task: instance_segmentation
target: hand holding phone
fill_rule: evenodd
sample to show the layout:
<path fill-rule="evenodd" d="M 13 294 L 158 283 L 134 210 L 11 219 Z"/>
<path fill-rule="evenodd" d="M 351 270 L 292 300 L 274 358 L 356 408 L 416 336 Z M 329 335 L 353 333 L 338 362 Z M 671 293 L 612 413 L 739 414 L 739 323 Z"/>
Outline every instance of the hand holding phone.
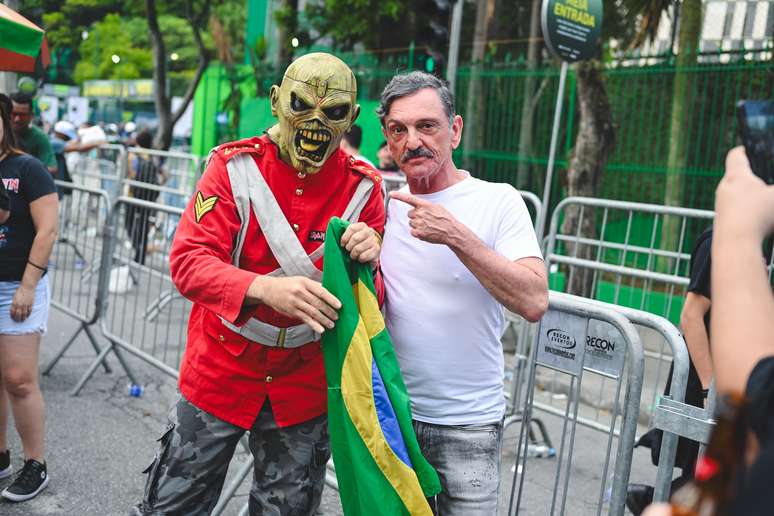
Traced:
<path fill-rule="evenodd" d="M 769 100 L 742 100 L 737 103 L 737 113 L 739 134 L 745 149 L 752 171 L 767 184 L 774 184 L 774 102 Z"/>

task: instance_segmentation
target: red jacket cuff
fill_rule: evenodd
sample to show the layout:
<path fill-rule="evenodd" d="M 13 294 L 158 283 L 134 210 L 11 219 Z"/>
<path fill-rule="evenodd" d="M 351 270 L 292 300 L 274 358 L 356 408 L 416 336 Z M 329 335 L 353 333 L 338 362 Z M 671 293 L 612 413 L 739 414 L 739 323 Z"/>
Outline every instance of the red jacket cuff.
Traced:
<path fill-rule="evenodd" d="M 248 288 L 257 276 L 255 273 L 239 269 L 233 269 L 229 274 L 221 300 L 220 315 L 226 320 L 240 327 L 250 316 L 255 307 L 244 306 L 244 303 Z"/>

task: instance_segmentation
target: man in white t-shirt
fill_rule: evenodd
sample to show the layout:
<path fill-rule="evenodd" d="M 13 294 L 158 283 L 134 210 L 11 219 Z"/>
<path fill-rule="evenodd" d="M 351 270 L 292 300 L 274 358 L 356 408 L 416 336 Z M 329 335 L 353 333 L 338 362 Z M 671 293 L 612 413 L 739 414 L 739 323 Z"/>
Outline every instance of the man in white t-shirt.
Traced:
<path fill-rule="evenodd" d="M 451 153 L 460 143 L 463 120 L 455 114 L 452 95 L 444 81 L 421 71 L 395 76 L 384 90 L 378 112 L 391 154 L 406 176 L 409 185 L 391 194 L 381 258 L 386 290 L 385 318 L 411 399 L 414 425 L 423 454 L 438 472 L 444 491 L 435 499 L 437 513 L 444 516 L 497 514 L 503 417 L 505 408 L 503 388 L 503 356 L 500 340 L 504 327 L 503 306 L 533 322 L 541 318 L 547 307 L 547 274 L 530 218 L 520 194 L 510 185 L 484 182 L 455 167 Z"/>

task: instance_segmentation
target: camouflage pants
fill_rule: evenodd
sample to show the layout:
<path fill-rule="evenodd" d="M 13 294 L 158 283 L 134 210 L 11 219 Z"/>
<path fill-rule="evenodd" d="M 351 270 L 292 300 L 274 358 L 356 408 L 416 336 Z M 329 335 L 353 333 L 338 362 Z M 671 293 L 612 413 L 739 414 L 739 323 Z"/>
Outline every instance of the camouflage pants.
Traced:
<path fill-rule="evenodd" d="M 160 449 L 147 471 L 148 475 L 143 502 L 133 508 L 131 514 L 149 516 L 174 515 L 206 515 L 211 513 L 217 503 L 235 447 L 246 431 L 197 408 L 181 396 L 169 415 L 169 424 L 160 439 Z M 325 474 L 325 466 L 330 456 L 327 428 L 327 414 L 291 427 L 277 427 L 268 398 L 250 431 L 249 446 L 254 458 L 254 477 L 249 500 L 249 515 L 285 516 L 314 514 L 320 503 Z"/>

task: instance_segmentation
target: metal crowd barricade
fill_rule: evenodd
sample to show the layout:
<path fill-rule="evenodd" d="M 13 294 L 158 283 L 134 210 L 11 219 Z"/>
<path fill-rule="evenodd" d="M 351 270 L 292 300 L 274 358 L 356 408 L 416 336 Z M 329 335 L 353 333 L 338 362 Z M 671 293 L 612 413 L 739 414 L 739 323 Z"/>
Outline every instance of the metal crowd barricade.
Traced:
<path fill-rule="evenodd" d="M 527 368 L 529 360 L 529 345 L 531 341 L 532 333 L 538 325 L 532 324 L 516 314 L 506 311 L 506 326 L 505 333 L 514 339 L 515 344 L 514 359 L 514 364 L 506 374 L 506 378 L 511 381 L 509 391 L 506 395 L 508 402 L 504 427 L 507 428 L 511 424 L 521 420 L 521 409 L 523 402 L 524 385 L 528 374 Z M 542 208 L 542 202 L 536 194 L 528 191 L 519 191 L 529 211 L 534 226 L 539 219 Z M 540 427 L 545 441 L 550 442 L 546 434 Z M 533 417 L 534 422 L 540 423 Z"/>
<path fill-rule="evenodd" d="M 135 166 L 135 159 L 148 159 L 154 161 L 166 178 L 161 185 L 161 194 L 156 203 L 180 208 L 184 208 L 195 190 L 196 183 L 200 175 L 200 158 L 190 154 L 173 151 L 163 151 L 130 146 L 127 150 L 127 159 L 126 172 L 122 178 L 129 179 L 131 172 Z"/>
<path fill-rule="evenodd" d="M 120 196 L 114 204 L 104 225 L 105 240 L 102 244 L 97 301 L 101 331 L 108 342 L 74 388 L 75 395 L 79 392 L 112 351 L 116 354 L 135 383 L 130 371 L 122 357 L 124 351 L 176 379 L 187 336 L 187 325 L 191 303 L 178 294 L 169 274 L 169 251 L 173 240 L 162 234 L 154 238 L 150 237 L 156 229 L 165 225 L 170 217 L 180 217 L 182 209 Z M 236 477 L 224 492 L 213 514 L 220 514 L 252 468 L 252 457 L 239 470 Z"/>
<path fill-rule="evenodd" d="M 102 314 L 100 325 L 103 333 L 110 343 L 103 356 L 117 347 L 125 350 L 173 377 L 177 377 L 179 364 L 184 349 L 190 303 L 179 295 L 170 277 L 168 258 L 172 240 L 155 230 L 165 224 L 168 218 L 182 215 L 182 209 L 121 196 L 115 202 L 105 226 L 108 237 L 102 257 Z M 81 380 L 87 382 L 90 373 Z M 89 371 L 96 369 L 97 361 Z"/>
<path fill-rule="evenodd" d="M 707 411 L 683 403 L 687 386 L 690 362 L 687 346 L 679 330 L 669 321 L 662 317 L 646 312 L 625 307 L 617 306 L 616 310 L 624 315 L 632 324 L 650 329 L 658 333 L 669 345 L 673 360 L 673 368 L 670 395 L 662 397 L 654 413 L 653 427 L 663 430 L 659 459 L 659 463 L 655 486 L 654 501 L 665 501 L 669 494 L 679 435 L 694 438 L 694 434 L 704 436 L 697 440 L 706 443 L 710 421 L 708 415 L 714 412 L 714 403 L 708 403 Z M 589 303 L 604 307 L 610 306 L 598 301 L 588 300 Z M 664 414 L 667 409 L 671 414 Z"/>
<path fill-rule="evenodd" d="M 385 200 L 385 204 L 389 203 L 389 198 L 388 194 L 392 191 L 398 190 L 403 187 L 406 183 L 405 175 L 401 172 L 383 172 L 381 173 L 384 186 Z"/>
<path fill-rule="evenodd" d="M 101 144 L 96 150 L 97 158 L 109 161 L 114 163 L 121 169 L 125 165 L 126 147 L 121 144 Z M 120 177 L 124 177 L 122 173 Z"/>
<path fill-rule="evenodd" d="M 79 326 L 77 330 L 42 371 L 42 375 L 48 375 L 62 357 L 72 345 L 79 334 L 83 331 L 98 356 L 103 352 L 91 327 L 97 323 L 101 315 L 101 307 L 99 301 L 99 280 L 101 273 L 101 258 L 104 247 L 104 235 L 102 231 L 108 211 L 108 194 L 103 190 L 93 189 L 67 182 L 56 181 L 56 185 L 61 195 L 59 210 L 59 234 L 50 259 L 52 306 L 79 321 Z M 107 372 L 112 371 L 107 363 L 102 363 Z M 127 370 L 128 375 L 133 379 L 131 371 Z"/>
<path fill-rule="evenodd" d="M 121 194 L 122 162 L 122 150 L 117 149 L 103 150 L 99 147 L 87 152 L 78 152 L 68 153 L 66 157 L 68 166 L 68 170 L 74 183 L 91 188 L 104 190 L 108 195 L 110 203 Z"/>
<path fill-rule="evenodd" d="M 610 305 L 605 306 L 572 296 L 551 291 L 549 298 L 549 309 L 539 324 L 538 334 L 531 353 L 531 366 L 524 412 L 524 421 L 520 432 L 515 472 L 509 502 L 509 515 L 519 512 L 524 492 L 524 479 L 527 473 L 527 452 L 526 445 L 534 406 L 536 374 L 538 367 L 553 370 L 570 378 L 570 387 L 565 408 L 556 414 L 563 419 L 563 423 L 552 489 L 550 514 L 555 514 L 560 499 L 559 514 L 564 514 L 572 476 L 573 458 L 581 401 L 582 385 L 589 375 L 604 376 L 616 382 L 617 399 L 613 409 L 612 425 L 607 433 L 606 452 L 597 501 L 597 515 L 602 513 L 615 435 L 614 429 L 620 416 L 620 428 L 615 460 L 612 465 L 613 470 L 609 515 L 624 515 L 626 491 L 632 460 L 644 371 L 644 359 L 642 346 L 638 333 L 628 319 Z M 596 343 L 589 340 L 590 334 L 604 334 L 604 343 Z M 623 403 L 619 403 L 620 393 L 626 383 Z M 583 489 L 587 489 L 589 480 L 585 478 Z"/>
<path fill-rule="evenodd" d="M 710 211 L 582 197 L 572 197 L 560 201 L 552 215 L 546 247 L 545 259 L 552 277 L 551 288 L 653 313 L 674 321 L 678 320 L 682 301 L 689 281 L 690 248 L 688 239 L 710 224 L 715 214 Z M 646 340 L 646 396 L 643 401 L 648 424 L 652 423 L 653 413 L 666 378 L 666 369 L 672 358 L 666 339 L 661 339 L 656 343 Z M 597 408 L 592 422 L 605 429 L 612 388 L 604 381 L 596 385 L 594 391 L 584 393 L 587 400 Z M 553 379 L 548 382 L 548 392 L 560 396 L 564 387 Z M 572 232 L 561 227 L 569 217 L 576 217 L 577 222 Z M 666 239 L 661 233 L 671 227 L 679 231 Z M 586 228 L 586 234 L 581 233 L 581 228 Z"/>

